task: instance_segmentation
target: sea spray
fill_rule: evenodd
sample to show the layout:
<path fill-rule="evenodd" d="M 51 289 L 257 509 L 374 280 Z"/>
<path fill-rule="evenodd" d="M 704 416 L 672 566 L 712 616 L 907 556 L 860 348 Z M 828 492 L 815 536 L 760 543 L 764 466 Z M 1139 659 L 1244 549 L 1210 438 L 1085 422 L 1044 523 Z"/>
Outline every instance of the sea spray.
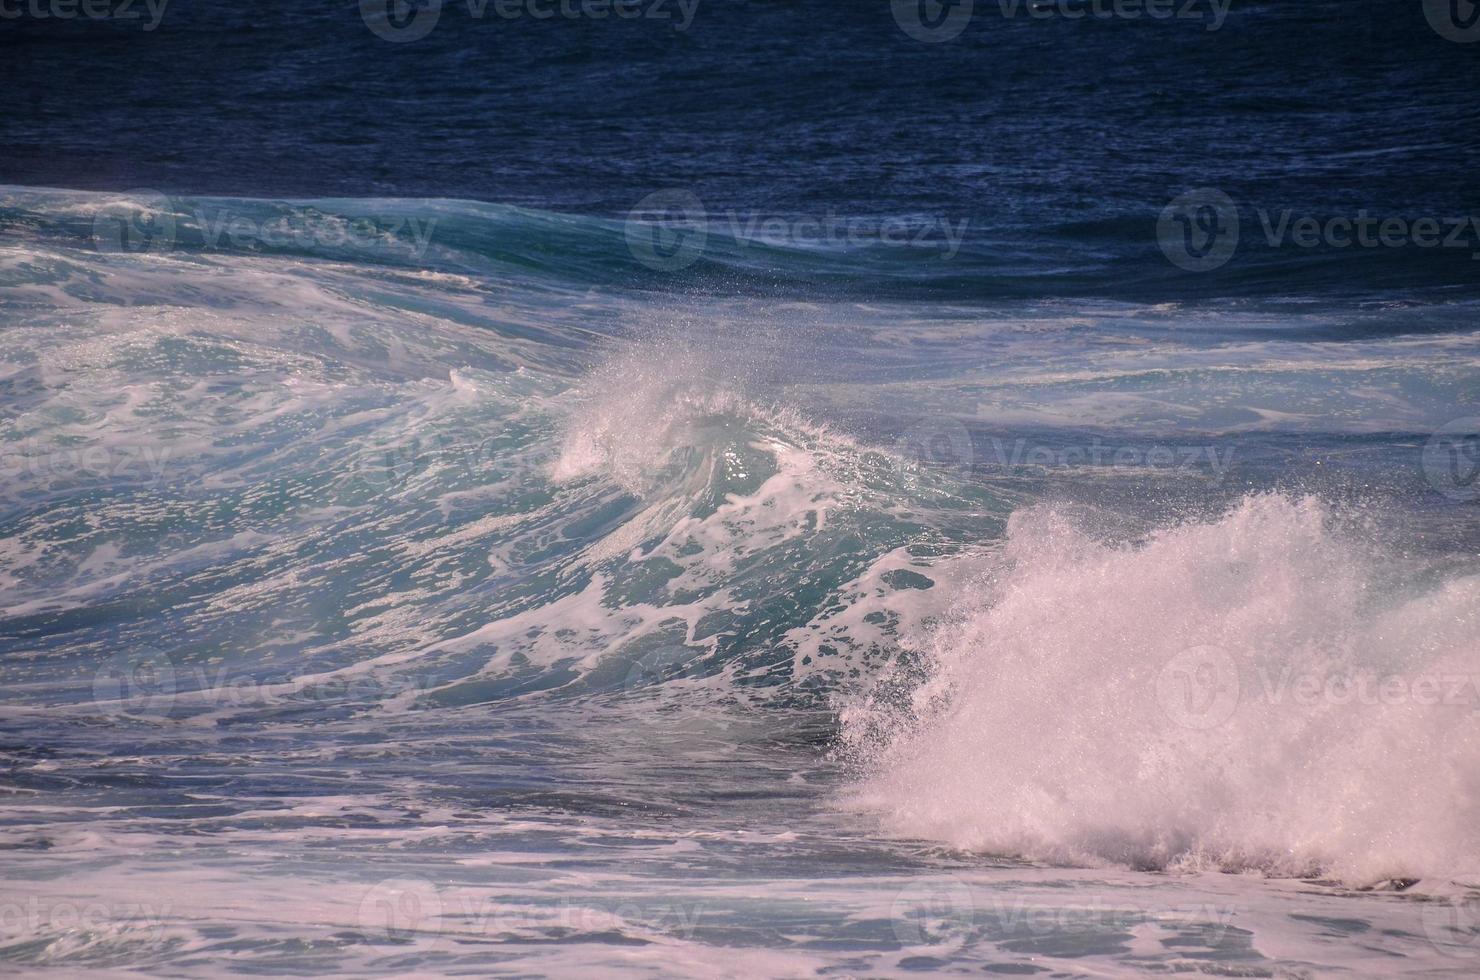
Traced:
<path fill-rule="evenodd" d="M 984 851 L 1060 863 L 1118 864 L 1138 868 L 1256 870 L 1275 875 L 1329 874 L 1359 885 L 1390 877 L 1447 876 L 1480 868 L 1480 705 L 1467 681 L 1480 673 L 1480 578 L 1471 576 L 1419 591 L 1388 575 L 1383 556 L 1355 541 L 1318 499 L 1259 494 L 1246 499 L 1215 521 L 1171 527 L 1135 544 L 1106 544 L 1048 505 L 1014 514 L 1002 549 L 987 557 L 961 612 L 920 642 L 927 673 L 903 712 L 897 694 L 858 705 L 844 715 L 845 734 L 869 765 L 852 801 L 880 813 L 889 831 Z M 1356 676 L 1371 678 L 1361 697 Z"/>

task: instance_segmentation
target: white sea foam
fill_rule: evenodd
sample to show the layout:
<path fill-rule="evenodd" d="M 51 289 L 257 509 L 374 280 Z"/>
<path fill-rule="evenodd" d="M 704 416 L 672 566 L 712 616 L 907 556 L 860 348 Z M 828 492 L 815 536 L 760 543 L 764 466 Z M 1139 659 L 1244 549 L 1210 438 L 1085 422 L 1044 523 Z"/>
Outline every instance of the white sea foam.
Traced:
<path fill-rule="evenodd" d="M 1393 877 L 1452 877 L 1480 866 L 1480 576 L 1423 586 L 1404 580 L 1394 561 L 1359 543 L 1316 498 L 1251 496 L 1216 521 L 1168 528 L 1135 545 L 1104 544 L 1059 510 L 1042 506 L 1013 515 L 1004 546 L 985 560 L 957 615 L 922 642 L 931 675 L 903 711 L 877 698 L 846 713 L 846 733 L 871 766 L 853 801 L 881 813 L 890 831 L 1054 862 L 1262 871 L 1280 876 L 1321 872 L 1360 884 Z"/>

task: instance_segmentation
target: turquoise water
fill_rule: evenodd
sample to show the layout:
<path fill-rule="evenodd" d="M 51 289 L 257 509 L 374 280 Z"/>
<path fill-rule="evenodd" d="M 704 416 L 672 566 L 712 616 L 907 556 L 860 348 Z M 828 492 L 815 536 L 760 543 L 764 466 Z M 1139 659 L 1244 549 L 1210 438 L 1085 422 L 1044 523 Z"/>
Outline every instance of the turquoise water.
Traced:
<path fill-rule="evenodd" d="M 685 229 L 448 200 L 160 198 L 2 187 L 0 271 L 0 593 L 1 959 L 28 972 L 99 967 L 173 975 L 281 972 L 697 975 L 873 975 L 925 970 L 1097 976 L 1177 971 L 1260 977 L 1368 969 L 1379 956 L 1388 975 L 1465 972 L 1476 950 L 1480 545 L 1471 445 L 1479 425 L 1474 303 L 1462 298 L 1181 301 L 924 298 L 920 265 L 874 248 L 716 239 L 703 246 L 705 277 L 680 289 L 646 258 L 682 253 Z M 883 279 L 866 300 L 828 284 Z"/>

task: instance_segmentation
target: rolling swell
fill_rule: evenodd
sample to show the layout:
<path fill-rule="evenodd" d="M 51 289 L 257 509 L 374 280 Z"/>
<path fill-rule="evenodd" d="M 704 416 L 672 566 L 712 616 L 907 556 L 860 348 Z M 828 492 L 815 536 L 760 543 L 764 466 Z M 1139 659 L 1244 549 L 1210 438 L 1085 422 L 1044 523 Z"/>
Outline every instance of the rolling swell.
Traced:
<path fill-rule="evenodd" d="M 166 195 L 151 190 L 114 194 L 0 187 L 0 242 L 117 251 L 122 224 L 131 220 L 138 240 L 127 247 L 205 259 L 242 255 L 335 261 L 425 273 L 498 277 L 531 287 L 635 290 L 642 293 L 681 291 L 731 297 L 760 294 L 792 299 L 962 303 L 1010 303 L 1092 297 L 1131 303 L 1182 303 L 1194 308 L 1231 300 L 1250 310 L 1307 311 L 1314 297 L 1327 309 L 1347 312 L 1416 303 L 1468 304 L 1480 296 L 1469 248 L 1308 249 L 1265 240 L 1271 215 L 1247 213 L 1237 260 L 1193 275 L 1165 260 L 1158 244 L 1155 216 L 1132 213 L 1043 225 L 1051 240 L 1041 241 L 1012 220 L 945 223 L 927 213 L 896 217 L 886 235 L 874 215 L 739 212 L 655 206 L 607 217 L 463 200 L 386 198 L 274 200 Z M 655 241 L 680 259 L 671 268 L 647 252 Z M 1330 208 L 1308 213 L 1323 221 L 1346 213 Z M 1468 320 L 1444 329 L 1471 329 Z"/>

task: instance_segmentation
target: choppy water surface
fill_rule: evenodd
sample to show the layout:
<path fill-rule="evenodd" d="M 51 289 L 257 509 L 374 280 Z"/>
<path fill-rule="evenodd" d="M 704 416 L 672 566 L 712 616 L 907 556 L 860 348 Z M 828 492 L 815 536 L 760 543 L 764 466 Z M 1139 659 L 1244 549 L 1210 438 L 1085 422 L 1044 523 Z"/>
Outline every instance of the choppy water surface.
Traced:
<path fill-rule="evenodd" d="M 701 975 L 871 975 L 920 970 L 1073 975 L 1465 972 L 1476 952 L 1480 567 L 1472 460 L 1478 355 L 1468 301 L 1320 303 L 941 302 L 628 287 L 630 224 L 452 201 L 135 198 L 7 187 L 0 196 L 11 240 L 0 254 L 3 498 L 0 502 L 0 746 L 3 750 L 1 957 L 24 971 L 99 967 L 175 975 L 278 972 Z M 771 265 L 860 277 L 867 254 L 773 247 Z M 163 247 L 106 247 L 118 213 L 170 233 Z M 237 239 L 208 240 L 211 214 L 247 218 Z"/>

